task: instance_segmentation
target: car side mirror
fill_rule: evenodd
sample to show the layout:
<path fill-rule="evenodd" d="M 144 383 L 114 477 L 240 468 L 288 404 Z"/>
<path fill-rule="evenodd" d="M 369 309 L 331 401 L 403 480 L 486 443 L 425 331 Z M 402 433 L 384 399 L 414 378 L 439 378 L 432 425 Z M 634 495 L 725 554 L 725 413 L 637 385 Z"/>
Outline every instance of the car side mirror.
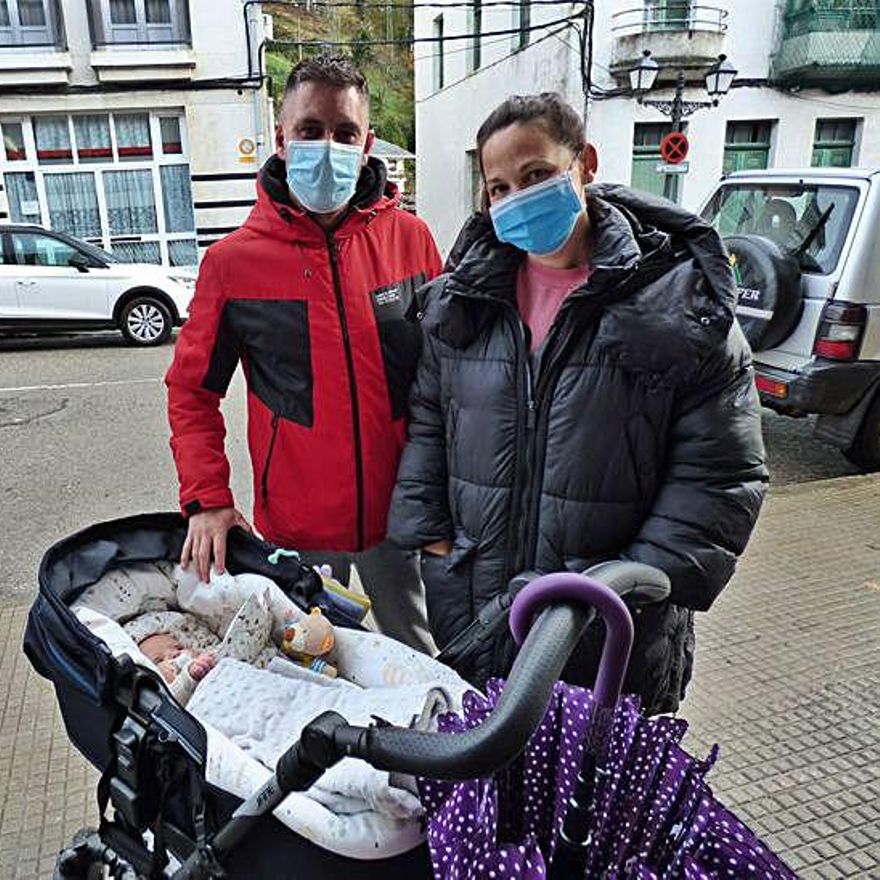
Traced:
<path fill-rule="evenodd" d="M 84 254 L 77 253 L 69 258 L 68 265 L 76 269 L 80 272 L 87 273 L 91 265 L 89 260 Z"/>

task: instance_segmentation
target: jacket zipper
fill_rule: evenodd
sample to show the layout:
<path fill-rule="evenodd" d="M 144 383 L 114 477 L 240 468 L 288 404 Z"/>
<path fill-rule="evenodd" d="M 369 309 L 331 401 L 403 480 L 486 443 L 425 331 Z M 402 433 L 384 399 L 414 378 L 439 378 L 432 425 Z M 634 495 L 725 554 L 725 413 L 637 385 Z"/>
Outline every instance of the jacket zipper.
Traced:
<path fill-rule="evenodd" d="M 510 304 L 511 320 L 516 337 L 517 357 L 517 378 L 522 387 L 525 404 L 525 411 L 518 410 L 518 426 L 515 453 L 515 470 L 508 535 L 508 547 L 518 549 L 507 557 L 513 560 L 513 565 L 508 567 L 507 579 L 508 583 L 513 576 L 524 570 L 525 564 L 522 529 L 523 515 L 528 508 L 523 497 L 528 488 L 529 464 L 531 437 L 535 423 L 535 403 L 532 391 L 532 375 L 526 341 L 525 327 L 515 307 Z"/>
<path fill-rule="evenodd" d="M 523 533 L 519 552 L 522 558 L 520 572 L 534 567 L 536 563 L 540 501 L 542 493 L 546 460 L 547 420 L 549 413 L 549 404 L 563 365 L 569 344 L 580 326 L 589 335 L 587 341 L 587 353 L 591 350 L 602 308 L 592 310 L 588 323 L 570 318 L 565 334 L 551 352 L 550 347 L 559 331 L 566 314 L 573 312 L 575 300 L 569 299 L 562 307 L 548 334 L 544 362 L 535 390 L 534 399 L 529 402 L 533 414 L 534 436 L 534 445 L 530 452 L 530 461 L 535 482 L 527 481 L 528 503 L 523 506 Z M 580 308 L 589 308 L 588 304 Z"/>
<path fill-rule="evenodd" d="M 546 452 L 546 405 L 556 381 L 565 351 L 574 329 L 570 326 L 564 340 L 552 351 L 550 347 L 554 341 L 554 329 L 559 327 L 562 311 L 548 334 L 544 355 L 545 362 L 536 384 L 531 370 L 524 326 L 517 312 L 515 319 L 518 325 L 518 356 L 524 364 L 524 397 L 525 405 L 517 451 L 517 477 L 514 488 L 511 527 L 511 534 L 516 542 L 515 564 L 508 572 L 508 583 L 516 574 L 534 568 L 537 548 L 537 524 L 543 484 L 543 474 Z M 572 306 L 565 304 L 562 309 L 569 310 Z M 521 504 L 516 503 L 521 498 Z"/>
<path fill-rule="evenodd" d="M 550 356 L 537 384 L 535 395 L 535 427 L 532 457 L 534 481 L 530 488 L 529 502 L 524 519 L 523 552 L 530 568 L 536 565 L 538 530 L 538 524 L 545 471 L 547 440 L 547 418 L 549 414 L 549 404 L 564 363 L 569 343 L 575 331 L 570 324 L 565 335 L 552 352 L 546 351 Z M 588 342 L 588 350 L 591 345 L 598 314 L 594 314 L 588 332 L 592 335 Z"/>
<path fill-rule="evenodd" d="M 279 424 L 279 414 L 273 413 L 271 424 L 272 430 L 270 442 L 265 461 L 261 479 L 261 493 L 263 506 L 266 506 L 268 498 L 268 481 L 271 461 L 277 436 Z"/>
<path fill-rule="evenodd" d="M 353 430 L 355 465 L 356 493 L 357 551 L 364 550 L 363 464 L 359 404 L 353 358 L 339 270 L 337 245 L 332 232 L 327 232 L 326 238 L 332 272 L 335 297 L 343 341 L 348 378 L 351 403 Z"/>

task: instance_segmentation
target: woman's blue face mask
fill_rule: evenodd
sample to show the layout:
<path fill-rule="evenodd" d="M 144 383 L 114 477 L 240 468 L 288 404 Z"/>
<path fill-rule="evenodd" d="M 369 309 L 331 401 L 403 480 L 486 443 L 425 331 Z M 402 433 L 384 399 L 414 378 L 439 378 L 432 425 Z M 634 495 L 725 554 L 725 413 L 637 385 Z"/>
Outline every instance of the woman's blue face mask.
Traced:
<path fill-rule="evenodd" d="M 567 242 L 572 234 L 583 207 L 570 171 L 505 197 L 490 207 L 490 214 L 498 239 L 533 255 L 544 256 L 558 252 Z"/>
<path fill-rule="evenodd" d="M 340 144 L 327 140 L 294 141 L 287 143 L 287 182 L 292 194 L 305 209 L 317 214 L 333 213 L 345 206 L 354 195 L 360 173 L 363 150 L 361 146 Z"/>

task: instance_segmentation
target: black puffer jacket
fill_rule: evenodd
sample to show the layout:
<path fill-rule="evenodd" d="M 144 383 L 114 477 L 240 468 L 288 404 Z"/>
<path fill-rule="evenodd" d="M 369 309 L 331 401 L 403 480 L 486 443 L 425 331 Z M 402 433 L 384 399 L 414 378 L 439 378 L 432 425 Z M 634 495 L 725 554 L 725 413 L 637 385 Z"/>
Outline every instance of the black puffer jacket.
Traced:
<path fill-rule="evenodd" d="M 621 557 L 662 568 L 674 584 L 671 602 L 639 611 L 627 689 L 641 694 L 647 711 L 674 710 L 689 678 L 693 651 L 693 610 L 707 610 L 731 576 L 758 516 L 767 483 L 758 405 L 747 343 L 733 317 L 736 289 L 719 236 L 699 218 L 675 206 L 614 185 L 588 188 L 593 243 L 591 278 L 567 298 L 549 334 L 537 377 L 530 374 L 525 331 L 515 306 L 515 278 L 522 253 L 498 242 L 485 218 L 473 217 L 455 246 L 448 271 L 424 289 L 425 349 L 411 397 L 411 422 L 388 523 L 391 540 L 410 550 L 441 539 L 453 540 L 453 553 L 444 558 L 422 554 L 430 626 L 440 647 L 452 641 L 519 571 L 583 570 L 599 561 Z M 505 629 L 474 652 L 460 670 L 474 682 L 507 672 L 512 652 Z M 602 642 L 599 624 L 574 656 L 565 676 L 571 683 L 592 683 Z"/>

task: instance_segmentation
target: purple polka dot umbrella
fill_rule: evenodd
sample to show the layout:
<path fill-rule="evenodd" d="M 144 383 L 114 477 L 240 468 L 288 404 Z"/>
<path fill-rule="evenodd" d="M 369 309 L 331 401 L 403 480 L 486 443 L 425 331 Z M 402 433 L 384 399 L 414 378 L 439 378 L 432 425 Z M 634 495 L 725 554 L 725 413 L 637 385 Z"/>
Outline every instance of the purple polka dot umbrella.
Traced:
<path fill-rule="evenodd" d="M 558 682 L 544 718 L 519 758 L 491 778 L 458 783 L 419 780 L 419 789 L 428 817 L 428 839 L 435 876 L 444 880 L 484 880 L 488 878 L 604 878 L 608 880 L 671 880 L 677 878 L 796 880 L 796 875 L 713 796 L 705 777 L 717 758 L 717 747 L 702 761 L 690 755 L 679 745 L 688 725 L 681 719 L 643 717 L 636 697 L 619 695 L 630 647 L 609 627 L 602 667 L 617 659 L 614 674 L 600 672 L 595 692 Z M 464 701 L 463 716 L 444 715 L 439 729 L 452 735 L 480 725 L 495 707 L 505 683 L 492 679 L 484 697 L 471 692 Z M 570 585 L 570 575 L 559 578 Z"/>

